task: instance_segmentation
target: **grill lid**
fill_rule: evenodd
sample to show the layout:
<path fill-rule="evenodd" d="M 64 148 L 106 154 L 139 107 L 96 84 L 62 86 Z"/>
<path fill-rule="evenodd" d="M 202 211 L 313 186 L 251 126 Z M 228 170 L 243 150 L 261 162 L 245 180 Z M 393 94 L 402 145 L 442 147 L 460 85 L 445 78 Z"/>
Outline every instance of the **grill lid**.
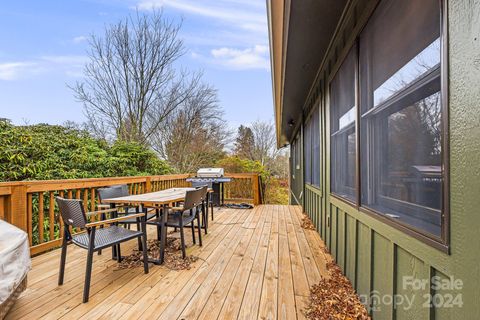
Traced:
<path fill-rule="evenodd" d="M 197 177 L 223 177 L 224 175 L 224 169 L 222 168 L 200 168 L 197 172 Z"/>

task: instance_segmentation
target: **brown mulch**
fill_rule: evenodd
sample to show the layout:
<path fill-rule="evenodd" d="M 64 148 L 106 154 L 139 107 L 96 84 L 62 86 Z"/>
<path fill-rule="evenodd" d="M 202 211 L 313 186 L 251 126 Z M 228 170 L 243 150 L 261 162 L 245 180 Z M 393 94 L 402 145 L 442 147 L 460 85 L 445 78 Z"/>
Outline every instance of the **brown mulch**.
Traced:
<path fill-rule="evenodd" d="M 310 219 L 307 215 L 303 215 L 301 226 L 303 229 L 312 230 L 316 230 L 315 227 Z"/>
<path fill-rule="evenodd" d="M 167 241 L 165 250 L 164 263 L 163 265 L 169 269 L 174 270 L 187 270 L 191 268 L 191 264 L 198 260 L 198 257 L 189 254 L 184 260 L 182 257 L 181 248 L 179 239 L 167 237 Z M 134 249 L 130 255 L 124 257 L 121 262 L 117 265 L 117 269 L 129 269 L 143 266 L 143 253 L 137 249 Z M 159 255 L 160 241 L 151 239 L 147 243 L 149 258 L 159 259 Z"/>
<path fill-rule="evenodd" d="M 360 301 L 350 282 L 342 273 L 340 268 L 335 263 L 331 262 L 326 265 L 329 272 L 329 279 L 323 278 L 319 283 L 311 287 L 310 303 L 304 311 L 307 318 L 312 320 L 335 319 L 371 319 L 369 316 L 365 307 Z"/>

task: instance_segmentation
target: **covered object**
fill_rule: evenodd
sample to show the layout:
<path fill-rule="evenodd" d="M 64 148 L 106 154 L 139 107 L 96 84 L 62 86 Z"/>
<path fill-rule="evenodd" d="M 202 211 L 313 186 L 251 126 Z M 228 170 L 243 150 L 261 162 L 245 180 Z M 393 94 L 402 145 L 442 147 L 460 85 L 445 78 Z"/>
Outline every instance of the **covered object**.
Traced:
<path fill-rule="evenodd" d="M 26 289 L 26 282 L 27 274 L 31 267 L 31 263 L 29 245 L 27 233 L 0 219 L 0 319 L 4 318 L 6 314 L 22 291 Z"/>

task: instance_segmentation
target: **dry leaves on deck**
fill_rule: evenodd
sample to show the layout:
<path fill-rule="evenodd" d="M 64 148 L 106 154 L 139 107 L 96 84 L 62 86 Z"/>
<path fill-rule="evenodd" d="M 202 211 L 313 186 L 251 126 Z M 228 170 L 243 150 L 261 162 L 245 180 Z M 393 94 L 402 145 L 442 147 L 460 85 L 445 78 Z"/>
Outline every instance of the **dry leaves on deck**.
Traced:
<path fill-rule="evenodd" d="M 315 227 L 310 219 L 307 215 L 303 215 L 301 226 L 303 229 L 312 230 L 316 230 Z"/>
<path fill-rule="evenodd" d="M 190 269 L 192 263 L 198 260 L 198 257 L 189 255 L 183 260 L 181 253 L 180 240 L 173 238 L 167 238 L 164 260 L 164 266 L 172 270 L 181 270 Z M 143 266 L 143 253 L 137 249 L 134 249 L 132 254 L 125 256 L 117 266 L 118 269 L 128 269 Z M 149 258 L 159 259 L 159 253 L 160 241 L 151 239 L 147 241 L 148 253 Z"/>
<path fill-rule="evenodd" d="M 310 302 L 308 306 L 305 310 L 305 314 L 307 318 L 312 320 L 335 319 L 370 319 L 366 309 L 361 303 L 349 280 L 343 275 L 340 269 L 334 262 L 326 264 L 329 271 L 329 279 L 324 278 L 317 284 L 311 287 L 311 291 Z"/>

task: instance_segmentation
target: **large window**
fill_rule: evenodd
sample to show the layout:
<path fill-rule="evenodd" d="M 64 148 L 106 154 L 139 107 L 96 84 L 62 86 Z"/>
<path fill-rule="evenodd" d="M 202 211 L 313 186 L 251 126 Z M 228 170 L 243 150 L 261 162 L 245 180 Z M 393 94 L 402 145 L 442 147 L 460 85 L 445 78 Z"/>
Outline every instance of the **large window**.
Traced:
<path fill-rule="evenodd" d="M 304 132 L 305 156 L 305 183 L 320 187 L 320 142 L 319 113 L 319 109 L 317 106 L 308 119 L 305 124 Z"/>
<path fill-rule="evenodd" d="M 361 116 L 360 122 L 361 184 L 362 205 L 401 223 L 408 225 L 421 232 L 438 238 L 442 237 L 442 202 L 444 171 L 442 159 L 443 147 L 443 123 L 440 69 L 440 8 L 438 0 L 404 0 L 400 1 L 384 0 L 379 5 L 360 36 L 359 49 Z"/>
<path fill-rule="evenodd" d="M 357 48 L 352 48 L 336 74 L 330 85 L 331 123 L 331 191 L 335 194 L 348 199 L 355 201 L 356 185 L 356 98 L 355 94 L 356 80 L 356 70 Z"/>

